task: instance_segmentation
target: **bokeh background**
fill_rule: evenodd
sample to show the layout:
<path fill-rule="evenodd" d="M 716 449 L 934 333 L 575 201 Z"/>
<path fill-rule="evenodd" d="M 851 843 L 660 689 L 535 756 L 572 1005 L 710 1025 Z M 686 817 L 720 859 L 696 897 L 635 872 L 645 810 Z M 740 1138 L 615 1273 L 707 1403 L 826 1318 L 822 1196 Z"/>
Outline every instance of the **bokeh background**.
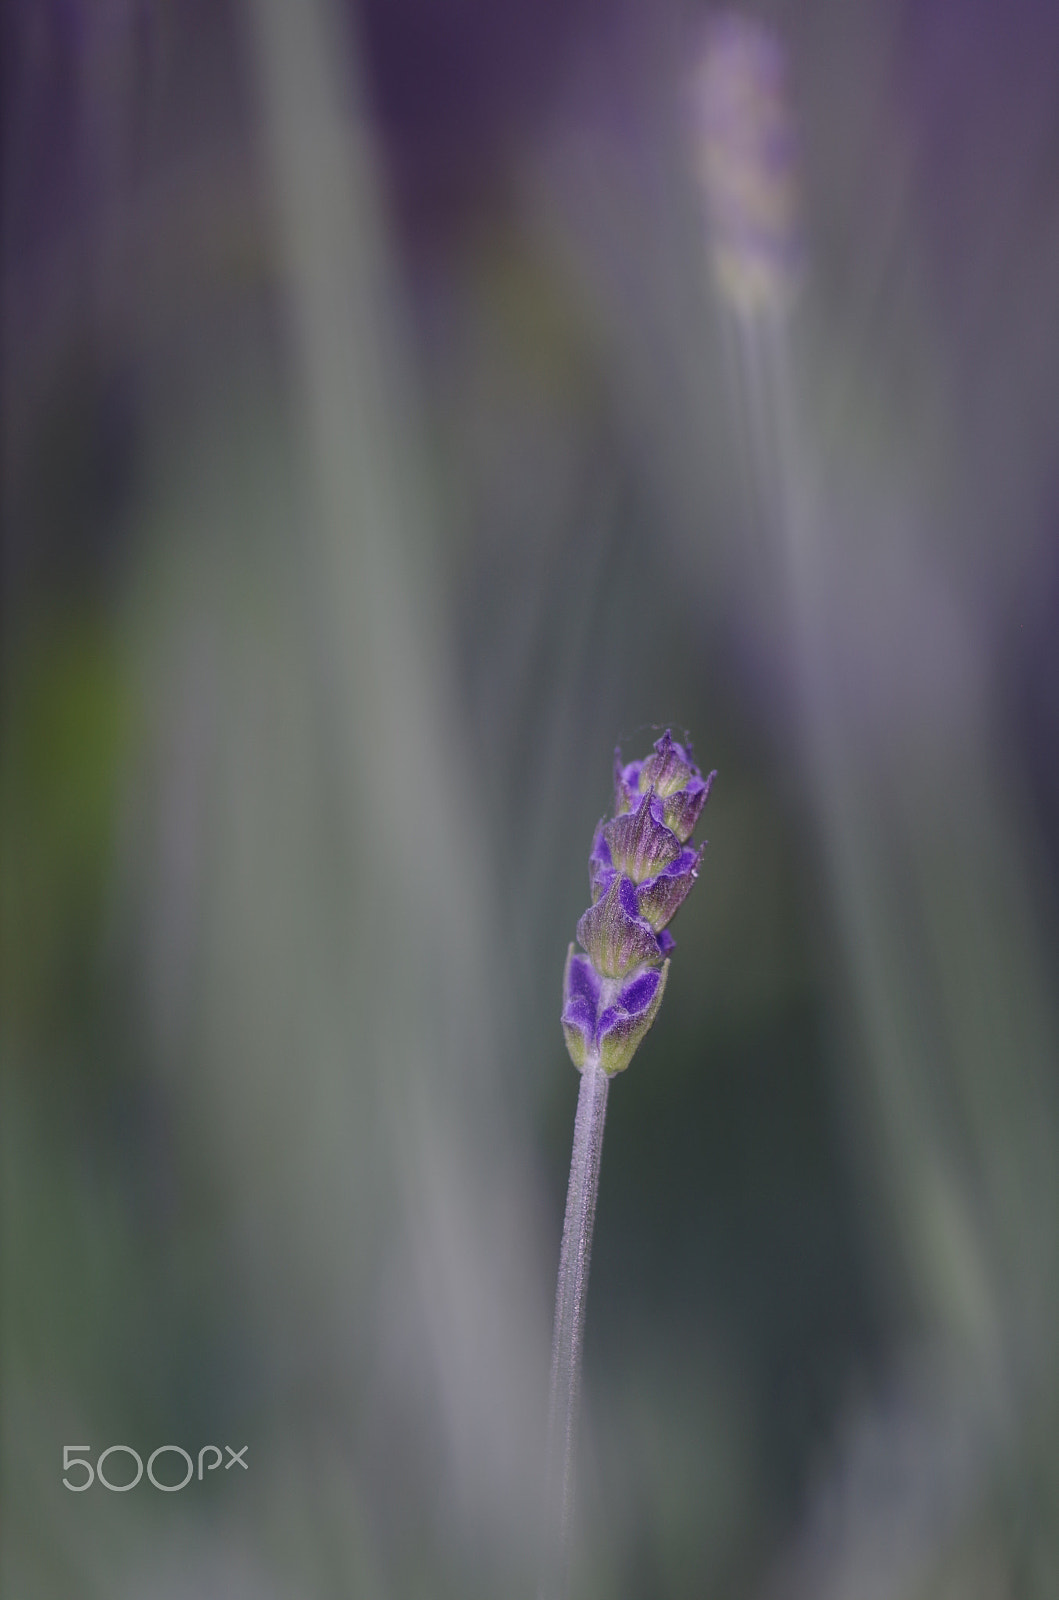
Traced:
<path fill-rule="evenodd" d="M 587 895 L 586 856 L 619 739 L 629 759 L 671 725 L 719 775 L 701 830 L 711 839 L 656 1028 L 610 1098 L 588 1318 L 574 1595 L 843 1600 L 1047 1600 L 1059 1591 L 1059 107 L 1059 15 L 1032 0 L 828 0 L 715 13 L 680 0 L 464 0 L 7 0 L 2 44 L 4 633 L 2 775 L 4 1594 L 37 1597 L 512 1597 L 534 1594 L 552 1301 L 577 1084 L 558 1029 L 562 959 Z M 219 1469 L 177 1494 L 64 1489 L 62 1446 L 248 1445 L 248 1471 Z"/>

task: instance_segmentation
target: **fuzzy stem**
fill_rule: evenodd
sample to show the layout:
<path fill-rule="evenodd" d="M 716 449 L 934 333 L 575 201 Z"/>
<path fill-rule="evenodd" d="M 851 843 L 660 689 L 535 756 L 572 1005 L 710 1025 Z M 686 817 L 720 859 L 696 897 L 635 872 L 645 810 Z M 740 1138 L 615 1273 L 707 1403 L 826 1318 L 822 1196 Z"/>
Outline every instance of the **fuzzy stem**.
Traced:
<path fill-rule="evenodd" d="M 581 1074 L 557 1286 L 548 1423 L 544 1573 L 539 1600 L 562 1600 L 568 1585 L 574 1442 L 578 1406 L 585 1309 L 593 1229 L 596 1206 L 609 1079 L 597 1060 L 586 1062 Z"/>

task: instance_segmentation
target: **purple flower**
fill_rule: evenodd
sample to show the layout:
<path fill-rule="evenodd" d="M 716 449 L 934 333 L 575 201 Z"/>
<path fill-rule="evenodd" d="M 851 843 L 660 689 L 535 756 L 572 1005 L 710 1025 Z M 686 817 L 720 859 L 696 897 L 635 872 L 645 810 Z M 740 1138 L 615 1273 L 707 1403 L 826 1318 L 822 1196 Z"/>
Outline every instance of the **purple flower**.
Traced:
<path fill-rule="evenodd" d="M 580 1070 L 591 1060 L 598 1061 L 610 1075 L 625 1068 L 656 1015 L 664 988 L 674 942 L 666 927 L 697 877 L 703 851 L 686 845 L 709 793 L 714 773 L 704 779 L 692 760 L 690 748 L 677 743 L 667 730 L 647 758 L 623 765 L 617 752 L 615 770 L 615 815 L 596 827 L 588 864 L 593 903 L 578 922 L 577 936 L 585 955 L 570 948 L 564 978 L 563 1028 L 570 1055 Z"/>

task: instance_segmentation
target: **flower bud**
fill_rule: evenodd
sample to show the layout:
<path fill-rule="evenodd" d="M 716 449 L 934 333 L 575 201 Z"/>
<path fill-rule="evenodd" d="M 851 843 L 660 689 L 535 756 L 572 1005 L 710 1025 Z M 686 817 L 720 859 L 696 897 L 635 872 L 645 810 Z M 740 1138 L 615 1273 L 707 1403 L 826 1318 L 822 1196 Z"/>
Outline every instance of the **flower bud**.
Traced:
<path fill-rule="evenodd" d="M 702 850 L 684 849 L 664 870 L 639 888 L 637 895 L 639 914 L 647 920 L 656 932 L 664 928 L 682 903 L 697 877 L 702 854 Z"/>
<path fill-rule="evenodd" d="M 660 969 L 650 967 L 622 983 L 600 979 L 588 957 L 577 953 L 570 944 L 564 978 L 564 1007 L 561 1020 L 568 1049 L 575 1066 L 580 1070 L 590 1058 L 597 1058 L 609 1076 L 624 1070 L 654 1020 L 661 1003 L 670 965 L 667 959 Z"/>
<path fill-rule="evenodd" d="M 683 845 L 689 839 L 708 797 L 714 774 L 711 773 L 706 780 L 694 775 L 684 787 L 664 798 L 662 804 L 664 821 Z"/>
<path fill-rule="evenodd" d="M 662 802 L 652 792 L 644 793 L 636 810 L 625 813 L 605 824 L 602 831 L 609 847 L 614 867 L 637 883 L 655 875 L 669 865 L 680 854 L 680 843 L 664 822 Z"/>
<path fill-rule="evenodd" d="M 640 914 L 634 885 L 626 876 L 616 875 L 608 892 L 583 914 L 577 926 L 577 939 L 588 953 L 598 973 L 605 978 L 622 978 L 642 964 L 661 960 L 661 951 L 651 925 Z"/>
<path fill-rule="evenodd" d="M 655 745 L 655 753 L 641 764 L 638 779 L 639 792 L 652 791 L 663 797 L 671 796 L 686 785 L 696 770 L 683 747 L 672 739 L 668 730 Z"/>

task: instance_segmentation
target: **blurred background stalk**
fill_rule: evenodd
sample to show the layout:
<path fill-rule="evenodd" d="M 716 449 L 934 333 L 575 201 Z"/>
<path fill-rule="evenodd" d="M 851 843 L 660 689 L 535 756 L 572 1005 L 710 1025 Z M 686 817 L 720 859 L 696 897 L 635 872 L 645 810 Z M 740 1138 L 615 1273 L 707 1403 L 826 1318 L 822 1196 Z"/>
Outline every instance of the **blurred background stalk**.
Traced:
<path fill-rule="evenodd" d="M 989 669 L 943 552 L 909 486 L 894 506 L 884 486 L 848 475 L 838 488 L 827 481 L 806 400 L 813 388 L 797 306 L 803 272 L 797 143 L 782 45 L 771 29 L 732 13 L 711 25 L 695 87 L 714 276 L 731 351 L 734 414 L 745 430 L 749 530 L 777 571 L 784 598 L 777 613 L 801 720 L 801 768 L 834 898 L 836 923 L 866 1049 L 845 1052 L 860 1116 L 872 1135 L 875 1179 L 888 1191 L 895 1269 L 909 1293 L 908 1369 L 885 1407 L 862 1421 L 901 1489 L 884 1504 L 857 1508 L 880 1542 L 859 1552 L 865 1529 L 828 1529 L 839 1550 L 806 1543 L 805 1570 L 779 1584 L 819 1595 L 861 1592 L 853 1574 L 870 1566 L 872 1594 L 917 1592 L 945 1567 L 1022 1445 L 1027 1481 L 1039 1470 L 1036 1417 L 1055 1414 L 1059 1292 L 1049 1218 L 1059 1215 L 1056 1008 L 1028 886 L 1027 820 L 1004 773 L 1010 758 L 994 725 Z M 925 1442 L 910 1462 L 902 1434 L 920 1428 Z M 1000 1542 L 1015 1565 L 1021 1529 Z"/>

